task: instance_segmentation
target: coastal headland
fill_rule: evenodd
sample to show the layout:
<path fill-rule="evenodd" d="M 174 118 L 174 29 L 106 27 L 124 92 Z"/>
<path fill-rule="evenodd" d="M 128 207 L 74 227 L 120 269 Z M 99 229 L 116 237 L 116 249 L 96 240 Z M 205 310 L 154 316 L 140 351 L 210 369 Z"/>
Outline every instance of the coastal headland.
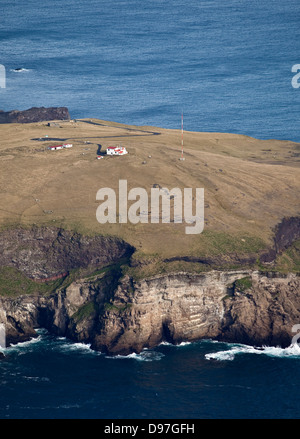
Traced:
<path fill-rule="evenodd" d="M 275 344 L 288 345 L 293 335 L 292 326 L 300 322 L 300 234 L 299 179 L 300 145 L 291 141 L 261 140 L 237 134 L 198 132 L 184 132 L 184 160 L 180 160 L 182 154 L 181 131 L 148 126 L 144 127 L 132 126 L 96 119 L 64 120 L 2 124 L 0 146 L 0 254 L 0 276 L 1 322 L 5 324 L 8 344 L 35 336 L 34 328 L 43 326 L 54 333 L 88 343 L 95 349 L 114 354 L 136 352 L 164 341 L 175 343 L 209 337 L 218 339 L 256 344 Z M 129 188 L 142 188 L 150 195 L 152 188 L 204 188 L 204 231 L 195 235 L 185 235 L 185 224 L 156 222 L 141 223 L 121 222 L 98 224 L 96 213 L 99 202 L 95 197 L 100 188 L 110 188 L 117 192 L 120 180 L 126 180 Z M 129 153 L 124 156 L 106 156 L 106 147 L 123 145 Z M 48 147 L 63 143 L 72 144 L 71 148 L 53 151 Z"/>

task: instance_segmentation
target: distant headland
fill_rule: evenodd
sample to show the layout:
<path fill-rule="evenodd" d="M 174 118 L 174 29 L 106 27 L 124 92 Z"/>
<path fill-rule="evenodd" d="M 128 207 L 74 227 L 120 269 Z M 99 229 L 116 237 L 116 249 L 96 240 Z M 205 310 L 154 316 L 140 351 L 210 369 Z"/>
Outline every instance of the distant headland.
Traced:
<path fill-rule="evenodd" d="M 0 110 L 0 124 L 15 123 L 32 123 L 45 121 L 52 120 L 70 120 L 70 115 L 67 107 L 51 107 L 47 108 L 43 107 L 33 107 L 24 111 L 14 110 L 7 112 Z"/>

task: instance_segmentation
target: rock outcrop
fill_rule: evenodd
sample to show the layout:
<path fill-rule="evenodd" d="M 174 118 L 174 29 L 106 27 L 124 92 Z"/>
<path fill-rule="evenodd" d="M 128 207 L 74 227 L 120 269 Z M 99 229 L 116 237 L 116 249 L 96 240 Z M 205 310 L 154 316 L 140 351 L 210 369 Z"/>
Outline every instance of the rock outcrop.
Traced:
<path fill-rule="evenodd" d="M 119 239 L 111 237 L 98 236 L 90 237 L 59 228 L 43 227 L 33 227 L 29 229 L 24 228 L 8 229 L 0 234 L 0 266 L 13 267 L 17 269 L 29 278 L 40 281 L 53 280 L 75 269 L 93 267 L 101 267 L 116 261 L 123 257 L 130 256 L 134 250 L 130 245 Z"/>
<path fill-rule="evenodd" d="M 70 115 L 67 107 L 51 107 L 47 108 L 43 107 L 33 107 L 26 110 L 21 111 L 17 110 L 7 111 L 9 112 L 0 111 L 0 124 L 15 123 L 30 123 L 46 121 L 55 120 L 70 120 Z"/>
<path fill-rule="evenodd" d="M 270 263 L 274 261 L 276 257 L 289 247 L 293 242 L 300 238 L 300 217 L 299 216 L 295 217 L 286 217 L 275 227 L 274 231 L 273 246 L 261 255 L 260 258 L 261 262 L 266 263 Z"/>

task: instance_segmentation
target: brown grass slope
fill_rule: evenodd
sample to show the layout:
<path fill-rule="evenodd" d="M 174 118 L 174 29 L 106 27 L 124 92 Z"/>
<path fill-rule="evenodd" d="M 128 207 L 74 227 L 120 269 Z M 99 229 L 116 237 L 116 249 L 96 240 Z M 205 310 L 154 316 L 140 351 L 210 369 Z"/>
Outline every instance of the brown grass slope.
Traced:
<path fill-rule="evenodd" d="M 73 229 L 86 234 L 99 234 L 119 236 L 137 248 L 137 257 L 151 260 L 185 256 L 208 258 L 235 254 L 242 255 L 257 254 L 271 244 L 273 229 L 285 216 L 300 216 L 299 199 L 300 180 L 299 175 L 299 159 L 300 145 L 290 141 L 260 140 L 241 135 L 214 133 L 184 132 L 184 161 L 179 160 L 181 153 L 181 130 L 171 130 L 152 127 L 127 126 L 116 123 L 90 119 L 77 121 L 59 121 L 57 126 L 48 126 L 45 122 L 29 124 L 9 124 L 0 126 L 0 227 L 40 225 L 49 225 Z M 95 211 L 100 203 L 95 199 L 98 188 L 107 187 L 115 189 L 118 194 L 119 179 L 128 179 L 128 189 L 135 187 L 145 188 L 149 194 L 154 184 L 169 188 L 205 188 L 205 231 L 198 235 L 185 235 L 185 224 L 98 224 Z M 101 160 L 96 160 L 99 144 L 104 152 L 107 146 L 115 146 L 120 144 L 130 151 L 126 157 L 105 157 Z M 67 142 L 73 143 L 73 148 L 50 152 L 46 146 Z"/>

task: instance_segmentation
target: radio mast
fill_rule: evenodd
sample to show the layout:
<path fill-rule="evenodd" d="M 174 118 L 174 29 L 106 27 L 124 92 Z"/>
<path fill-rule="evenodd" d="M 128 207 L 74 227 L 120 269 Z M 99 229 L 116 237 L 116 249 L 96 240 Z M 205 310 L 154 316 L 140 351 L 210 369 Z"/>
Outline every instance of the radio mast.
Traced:
<path fill-rule="evenodd" d="M 185 158 L 183 156 L 183 143 L 184 145 L 183 140 L 183 112 L 182 110 L 181 121 L 181 156 L 180 160 L 185 160 Z"/>

